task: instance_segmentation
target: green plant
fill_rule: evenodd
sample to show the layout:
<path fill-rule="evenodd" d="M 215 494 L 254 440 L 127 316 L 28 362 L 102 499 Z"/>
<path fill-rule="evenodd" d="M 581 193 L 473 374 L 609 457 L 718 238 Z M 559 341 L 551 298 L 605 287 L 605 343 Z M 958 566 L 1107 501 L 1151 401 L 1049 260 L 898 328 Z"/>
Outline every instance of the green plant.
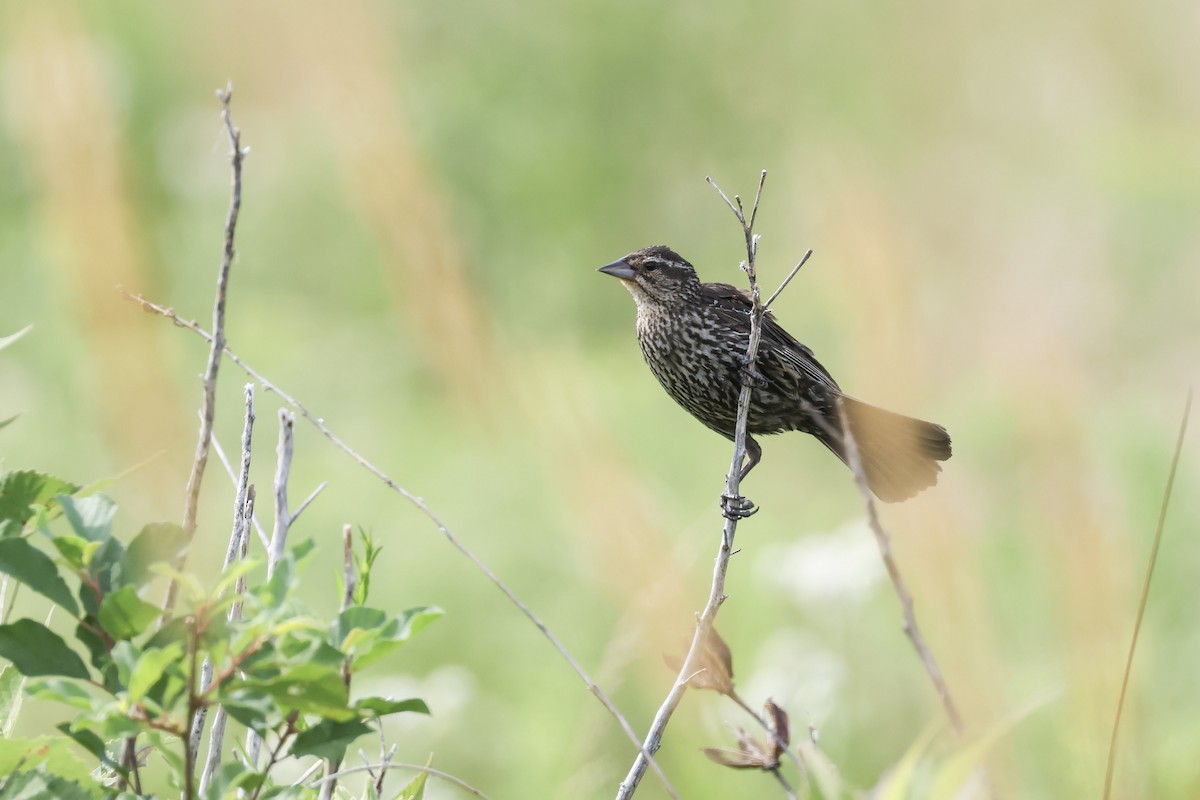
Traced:
<path fill-rule="evenodd" d="M 289 549 L 267 578 L 261 561 L 236 560 L 211 588 L 177 569 L 185 540 L 179 525 L 151 523 L 125 544 L 113 534 L 114 501 L 61 479 L 34 471 L 15 471 L 0 477 L 0 571 L 18 585 L 45 597 L 75 623 L 66 639 L 49 625 L 26 617 L 0 625 L 0 656 L 12 662 L 0 672 L 0 719 L 5 737 L 0 743 L 0 797 L 45 793 L 62 798 L 104 797 L 130 791 L 142 794 L 145 765 L 156 762 L 186 798 L 198 796 L 195 743 L 188 745 L 197 717 L 217 707 L 264 741 L 268 756 L 261 765 L 245 759 L 222 759 L 203 795 L 217 798 L 239 789 L 251 798 L 315 796 L 316 789 L 273 784 L 271 773 L 285 759 L 326 759 L 336 765 L 352 742 L 388 714 L 429 711 L 422 699 L 350 698 L 351 677 L 396 649 L 442 613 L 434 607 L 417 607 L 396 615 L 365 605 L 367 578 L 377 550 L 366 537 L 352 561 L 360 572 L 350 601 L 332 621 L 319 621 L 295 597 L 300 574 L 313 549 L 311 541 Z M 20 707 L 22 683 L 25 696 L 58 702 L 72 711 L 54 735 L 21 740 L 8 737 Z M 179 608 L 168 616 L 144 597 L 155 576 L 174 578 L 182 588 Z M 77 758 L 81 746 L 98 769 Z M 204 663 L 211 664 L 211 681 L 203 681 Z"/>

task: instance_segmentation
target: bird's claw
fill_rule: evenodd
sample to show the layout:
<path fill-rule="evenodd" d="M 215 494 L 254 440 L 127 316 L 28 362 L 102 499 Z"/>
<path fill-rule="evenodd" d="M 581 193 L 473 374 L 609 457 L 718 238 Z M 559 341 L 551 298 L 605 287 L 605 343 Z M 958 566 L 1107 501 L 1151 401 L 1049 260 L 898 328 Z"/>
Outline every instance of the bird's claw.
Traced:
<path fill-rule="evenodd" d="M 765 375 L 758 370 L 755 366 L 751 365 L 745 353 L 738 353 L 738 359 L 741 365 L 739 373 L 743 383 L 747 383 L 753 388 L 765 388 L 768 384 L 768 380 Z"/>
<path fill-rule="evenodd" d="M 721 506 L 723 514 L 727 519 L 734 520 L 739 520 L 747 518 L 756 513 L 760 509 L 749 499 L 742 496 L 731 496 L 724 493 L 721 497 Z"/>

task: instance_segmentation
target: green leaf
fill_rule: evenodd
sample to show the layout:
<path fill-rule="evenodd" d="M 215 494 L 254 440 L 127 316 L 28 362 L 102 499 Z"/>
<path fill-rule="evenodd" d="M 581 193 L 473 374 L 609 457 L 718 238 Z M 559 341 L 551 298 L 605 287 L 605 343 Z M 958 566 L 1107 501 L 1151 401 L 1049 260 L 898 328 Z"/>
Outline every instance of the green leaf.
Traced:
<path fill-rule="evenodd" d="M 0 738 L 10 736 L 21 705 L 22 694 L 21 690 L 25 679 L 13 665 L 5 665 L 0 671 Z"/>
<path fill-rule="evenodd" d="M 49 507 L 56 496 L 78 492 L 78 486 L 53 476 L 33 471 L 18 471 L 5 474 L 0 480 L 0 538 L 19 534 L 28 520 L 33 517 L 37 509 Z"/>
<path fill-rule="evenodd" d="M 366 632 L 378 631 L 394 618 L 382 610 L 360 606 L 352 606 L 340 612 L 332 627 L 331 638 L 335 646 L 345 649 L 347 637 L 355 630 Z"/>
<path fill-rule="evenodd" d="M 130 639 L 140 634 L 161 615 L 161 611 L 157 606 L 142 600 L 138 597 L 137 590 L 132 586 L 126 585 L 106 595 L 100 605 L 98 616 L 104 629 L 116 640 Z"/>
<path fill-rule="evenodd" d="M 97 702 L 95 697 L 82 685 L 72 679 L 57 677 L 38 677 L 29 680 L 26 687 L 27 694 L 40 700 L 58 702 L 82 710 L 91 710 Z"/>
<path fill-rule="evenodd" d="M 399 636 L 406 640 L 417 634 L 430 624 L 445 614 L 443 610 L 434 606 L 421 606 L 406 610 L 400 615 L 401 629 Z"/>
<path fill-rule="evenodd" d="M 111 665 L 116 671 L 116 681 L 110 688 L 114 694 L 127 687 L 134 669 L 143 652 L 130 641 L 118 641 L 112 649 L 110 659 Z"/>
<path fill-rule="evenodd" d="M 15 333 L 4 337 L 0 337 L 0 350 L 4 349 L 24 336 L 32 330 L 33 325 L 32 323 L 19 330 Z"/>
<path fill-rule="evenodd" d="M 71 567 L 77 570 L 87 569 L 96 550 L 101 546 L 102 542 L 92 542 L 78 536 L 63 534 L 52 538 L 51 542 L 58 552 Z"/>
<path fill-rule="evenodd" d="M 99 761 L 123 776 L 128 777 L 128 771 L 110 757 L 104 741 L 92 731 L 87 730 L 73 731 L 68 723 L 61 723 L 55 727 Z"/>
<path fill-rule="evenodd" d="M 1048 694 L 1029 701 L 988 726 L 980 734 L 969 739 L 939 766 L 929 797 L 933 800 L 947 800 L 959 796 L 961 789 L 981 766 L 989 750 L 1018 724 L 1048 701 L 1052 695 Z"/>
<path fill-rule="evenodd" d="M 30 798 L 54 798 L 58 800 L 94 800 L 95 794 L 79 783 L 71 781 L 45 771 L 37 771 L 25 771 L 13 774 L 4 782 L 4 791 L 3 795 L 4 799 L 23 800 Z"/>
<path fill-rule="evenodd" d="M 187 572 L 182 572 L 166 564 L 158 563 L 151 566 L 151 573 L 173 580 L 178 584 L 180 591 L 180 597 L 185 598 L 197 604 L 205 600 L 207 593 L 204 586 L 200 582 L 195 575 Z"/>
<path fill-rule="evenodd" d="M 274 678 L 265 680 L 260 679 L 247 683 L 252 686 L 268 693 L 284 711 L 296 710 L 306 714 L 315 714 L 337 721 L 346 721 L 356 716 L 348 707 L 348 692 L 339 669 L 334 665 L 312 664 L 306 663 L 290 668 Z"/>
<path fill-rule="evenodd" d="M 422 629 L 444 614 L 441 609 L 429 605 L 406 610 L 398 617 L 393 617 L 377 609 L 355 606 L 345 610 L 340 614 L 331 631 L 331 636 L 352 662 L 352 669 L 357 671 L 385 657 Z"/>
<path fill-rule="evenodd" d="M 359 737 L 371 732 L 372 728 L 360 720 L 354 719 L 343 722 L 337 722 L 325 719 L 299 734 L 292 744 L 291 753 L 295 757 L 312 756 L 334 760 L 340 760 L 344 755 L 347 748 Z"/>
<path fill-rule="evenodd" d="M 173 568 L 179 568 L 182 562 L 182 556 L 188 544 L 187 538 L 179 525 L 167 522 L 147 524 L 128 545 L 122 558 L 119 570 L 114 576 L 114 585 L 131 585 L 141 589 L 151 575 L 150 566 L 159 563 L 169 564 Z"/>
<path fill-rule="evenodd" d="M 178 738 L 156 730 L 147 730 L 142 733 L 140 739 L 153 748 L 153 752 L 164 761 L 172 772 L 178 775 L 182 773 L 185 768 L 184 757 L 179 746 Z"/>
<path fill-rule="evenodd" d="M 74 798 L 71 787 L 77 784 L 99 788 L 90 775 L 90 766 L 81 759 L 71 739 L 64 736 L 52 735 L 26 739 L 22 738 L 0 740 L 0 776 L 11 776 L 18 768 L 31 771 L 27 775 L 42 775 L 48 779 L 52 777 L 49 773 L 63 782 L 43 793 L 28 793 L 12 794 L 12 782 L 6 783 L 4 797 L 47 798 Z M 66 787 L 61 795 L 55 789 L 59 786 Z M 87 794 L 86 797 L 101 796 L 97 794 Z"/>
<path fill-rule="evenodd" d="M 248 574 L 260 565 L 261 561 L 250 557 L 233 562 L 224 572 L 212 591 L 212 595 L 221 595 L 233 588 L 238 579 Z"/>
<path fill-rule="evenodd" d="M 111 523 L 116 510 L 116 504 L 104 494 L 97 494 L 87 497 L 79 498 L 61 493 L 57 499 L 70 525 L 77 535 L 92 541 L 98 541 L 111 538 Z"/>
<path fill-rule="evenodd" d="M 411 711 L 427 715 L 431 713 L 425 701 L 419 698 L 411 698 L 403 700 L 395 700 L 379 697 L 369 697 L 360 699 L 354 703 L 353 708 L 359 711 L 367 711 L 379 717 L 391 714 Z"/>
<path fill-rule="evenodd" d="M 234 760 L 222 764 L 213 775 L 206 792 L 203 796 L 204 800 L 221 800 L 222 798 L 254 795 L 256 790 L 263 782 L 266 776 L 262 773 L 250 769 L 239 761 Z"/>
<path fill-rule="evenodd" d="M 133 702 L 139 702 L 159 680 L 167 669 L 174 664 L 180 662 L 184 654 L 184 649 L 181 644 L 176 643 L 164 648 L 148 650 L 142 654 L 133 670 L 129 679 L 128 690 L 129 699 Z"/>
<path fill-rule="evenodd" d="M 25 618 L 12 624 L 0 625 L 0 656 L 8 659 L 24 676 L 55 675 L 88 679 L 90 675 L 85 665 L 76 653 L 67 646 L 63 639 L 40 623 Z"/>
<path fill-rule="evenodd" d="M 286 552 L 276 565 L 270 580 L 255 592 L 265 606 L 272 609 L 280 608 L 298 583 L 300 571 L 315 547 L 311 539 L 298 544 Z"/>
<path fill-rule="evenodd" d="M 219 693 L 220 701 L 230 717 L 262 736 L 266 735 L 274 726 L 282 716 L 270 693 L 259 687 L 242 684 L 228 689 L 222 689 Z"/>
<path fill-rule="evenodd" d="M 76 641 L 85 646 L 89 652 L 91 664 L 97 669 L 102 669 L 107 661 L 108 657 L 108 649 L 107 644 L 99 633 L 101 626 L 98 619 L 90 615 L 83 618 L 74 630 Z"/>
<path fill-rule="evenodd" d="M 424 772 L 420 772 L 417 777 L 402 789 L 401 789 L 395 800 L 423 800 L 425 785 L 427 780 L 428 774 Z"/>
<path fill-rule="evenodd" d="M 886 773 L 885 782 L 878 786 L 873 794 L 880 800 L 904 800 L 909 797 L 920 760 L 926 752 L 939 732 L 943 729 L 943 725 L 929 725 L 908 748 L 894 767 Z"/>
<path fill-rule="evenodd" d="M 119 566 L 124 554 L 124 548 L 119 540 L 110 537 L 104 540 L 94 552 L 88 567 L 88 573 L 99 588 L 99 599 L 95 592 L 86 587 L 81 586 L 80 597 L 85 613 L 93 615 L 98 615 L 100 601 L 110 592 L 114 585 L 114 573 L 119 570 Z"/>
<path fill-rule="evenodd" d="M 4 572 L 60 606 L 73 616 L 78 617 L 79 608 L 69 588 L 59 575 L 57 566 L 51 558 L 21 537 L 10 537 L 5 539 L 0 539 L 0 572 Z"/>

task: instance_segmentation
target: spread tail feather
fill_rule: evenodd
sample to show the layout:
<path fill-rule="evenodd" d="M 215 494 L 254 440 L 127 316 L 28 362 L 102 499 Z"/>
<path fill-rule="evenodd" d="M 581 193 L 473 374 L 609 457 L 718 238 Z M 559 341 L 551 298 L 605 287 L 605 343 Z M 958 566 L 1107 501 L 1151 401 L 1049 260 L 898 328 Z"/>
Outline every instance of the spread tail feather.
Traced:
<path fill-rule="evenodd" d="M 935 484 L 941 469 L 939 462 L 949 459 L 952 453 L 950 436 L 942 426 L 888 411 L 843 395 L 842 402 L 851 432 L 857 444 L 864 473 L 869 487 L 880 500 L 887 502 L 902 501 Z M 848 463 L 843 447 L 839 421 L 835 415 L 831 420 L 833 430 L 819 433 L 818 438 L 843 461 Z"/>

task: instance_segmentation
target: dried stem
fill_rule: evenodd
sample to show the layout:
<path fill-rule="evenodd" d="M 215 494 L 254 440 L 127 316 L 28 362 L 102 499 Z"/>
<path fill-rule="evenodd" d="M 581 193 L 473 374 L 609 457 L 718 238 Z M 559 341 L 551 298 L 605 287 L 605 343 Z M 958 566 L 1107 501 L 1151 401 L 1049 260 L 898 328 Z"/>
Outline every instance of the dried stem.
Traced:
<path fill-rule="evenodd" d="M 1157 560 L 1174 483 L 1185 437 L 1193 398 L 1193 391 L 1189 388 L 1166 485 L 1161 503 L 1154 537 L 1124 670 L 1108 751 L 1103 796 L 1104 800 L 1110 798 L 1114 772 L 1119 730 L 1131 671 Z"/>
<path fill-rule="evenodd" d="M 212 448 L 225 468 L 236 489 L 238 482 L 238 474 L 234 472 L 231 464 L 220 443 L 219 438 L 214 436 L 212 440 Z M 269 547 L 269 537 L 258 520 L 257 513 L 251 517 L 251 523 L 257 534 L 264 550 Z M 246 384 L 250 386 L 254 384 Z"/>
<path fill-rule="evenodd" d="M 846 417 L 840 396 L 837 401 L 842 436 L 849 465 L 863 499 L 869 525 L 876 539 L 879 550 L 901 606 L 904 631 L 909 638 L 940 698 L 947 716 L 957 734 L 961 736 L 965 728 L 961 715 L 936 660 L 926 642 L 917 622 L 911 594 L 894 558 L 889 537 L 880 520 L 862 465 L 859 450 Z"/>
<path fill-rule="evenodd" d="M 805 772 L 805 767 L 799 755 L 791 750 L 789 742 L 784 740 L 765 718 L 747 704 L 734 690 L 726 695 L 745 712 L 752 717 L 767 734 L 780 746 L 782 750 L 796 766 L 801 773 Z"/>
<path fill-rule="evenodd" d="M 776 290 L 763 305 L 763 314 L 769 311 L 774 301 L 789 284 L 812 255 L 813 251 L 809 249 L 784 280 Z"/>
<path fill-rule="evenodd" d="M 269 579 L 285 549 L 287 536 L 294 516 L 289 510 L 287 493 L 294 448 L 294 414 L 284 409 L 280 409 L 279 414 L 280 427 L 275 478 L 273 484 L 275 504 L 274 524 L 268 553 L 267 574 Z"/>
<path fill-rule="evenodd" d="M 321 418 L 313 414 L 301 403 L 248 364 L 226 346 L 224 354 L 245 373 L 268 391 L 276 394 L 322 434 L 336 447 L 415 507 L 433 523 L 448 542 L 505 595 L 512 604 L 538 629 L 596 698 L 617 722 L 628 739 L 637 747 L 641 748 L 641 741 L 625 717 L 558 638 L 538 616 L 477 556 L 455 535 L 441 518 L 419 497 L 406 490 L 378 467 L 366 459 L 334 433 Z M 139 304 L 143 310 L 157 314 L 211 342 L 213 337 L 194 321 L 184 319 L 171 309 L 154 303 L 140 295 L 122 292 L 124 297 Z M 670 795 L 678 797 L 660 767 L 650 758 L 651 766 Z"/>
<path fill-rule="evenodd" d="M 691 679 L 696 673 L 702 650 L 720 607 L 726 598 L 724 586 L 738 521 L 738 514 L 727 513 L 715 561 L 708 600 L 700 616 L 686 657 L 669 692 L 658 709 L 641 749 L 624 781 L 620 784 L 616 796 L 617 800 L 628 800 L 635 792 L 647 768 L 647 759 L 659 750 L 665 730 Z M 727 478 L 724 498 L 740 498 L 740 481 L 742 466 L 746 458 L 746 440 L 752 376 L 761 337 L 761 322 L 763 314 L 756 274 L 757 237 L 753 232 L 753 222 L 756 216 L 766 175 L 765 169 L 761 174 L 750 220 L 746 217 L 739 197 L 733 203 L 710 177 L 706 179 L 727 203 L 742 226 L 746 244 L 747 260 L 744 265 L 750 284 L 752 308 L 751 329 L 737 410 L 733 457 Z"/>
<path fill-rule="evenodd" d="M 222 354 L 225 347 L 225 324 L 227 291 L 231 267 L 235 253 L 235 234 L 241 205 L 242 183 L 242 166 L 245 153 L 240 142 L 240 132 L 232 121 L 230 110 L 232 87 L 228 84 L 225 89 L 217 92 L 222 108 L 221 116 L 230 142 L 232 179 L 231 197 L 225 225 L 223 254 L 218 276 L 213 315 L 213 332 L 209 356 L 203 380 L 203 412 L 192 469 L 187 484 L 182 526 L 185 538 L 189 545 L 196 532 L 199 495 L 208 457 L 215 413 L 217 376 Z M 169 584 L 163 607 L 165 619 L 174 607 L 178 591 L 178 583 L 173 579 Z"/>
<path fill-rule="evenodd" d="M 241 439 L 241 466 L 236 485 L 233 526 L 224 562 L 224 569 L 228 569 L 234 562 L 245 557 L 249 539 L 249 530 L 253 512 L 255 492 L 249 481 L 252 451 L 252 440 L 253 428 L 256 418 L 254 406 L 254 386 L 251 382 L 244 387 L 245 410 L 243 431 Z M 210 731 L 209 750 L 200 781 L 200 793 L 203 797 L 220 764 L 226 716 L 223 708 L 218 708 L 214 714 L 213 723 Z M 207 710 L 206 705 L 199 710 L 191 731 L 190 746 L 194 752 L 198 750 Z M 207 691 L 211 685 L 214 668 L 211 659 L 206 657 L 201 670 L 201 693 Z M 233 620 L 240 612 L 240 605 L 236 604 L 228 612 L 228 618 Z"/>
<path fill-rule="evenodd" d="M 353 603 L 355 589 L 357 578 L 354 561 L 353 542 L 353 530 L 351 524 L 344 524 L 342 532 L 343 554 L 343 592 L 341 611 L 345 612 Z M 343 762 L 341 758 L 324 760 L 324 768 L 327 778 L 321 785 L 318 800 L 332 800 L 337 784 L 337 775 Z M 342 664 L 342 677 L 345 688 L 349 693 L 352 677 L 350 660 L 348 657 Z"/>

